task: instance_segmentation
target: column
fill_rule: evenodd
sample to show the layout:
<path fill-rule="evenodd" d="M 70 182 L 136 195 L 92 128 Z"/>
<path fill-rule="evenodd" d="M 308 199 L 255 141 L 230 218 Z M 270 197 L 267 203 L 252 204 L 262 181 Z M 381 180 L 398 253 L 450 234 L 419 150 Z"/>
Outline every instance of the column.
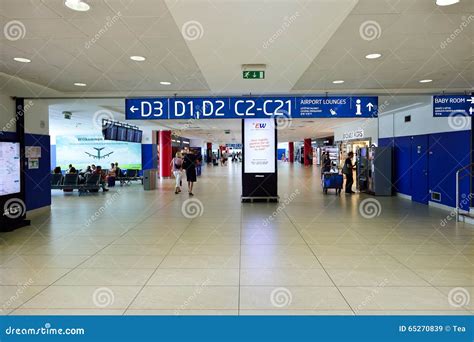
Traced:
<path fill-rule="evenodd" d="M 207 142 L 206 145 L 206 159 L 207 163 L 212 163 L 212 142 Z"/>
<path fill-rule="evenodd" d="M 289 161 L 290 163 L 294 163 L 294 142 L 289 142 Z"/>
<path fill-rule="evenodd" d="M 305 138 L 304 141 L 304 165 L 307 166 L 311 165 L 312 163 L 312 150 L 311 139 L 309 138 Z"/>
<path fill-rule="evenodd" d="M 159 157 L 160 173 L 160 177 L 171 177 L 171 168 L 170 166 L 172 158 L 172 148 L 171 131 L 159 131 L 159 139 L 160 153 Z"/>

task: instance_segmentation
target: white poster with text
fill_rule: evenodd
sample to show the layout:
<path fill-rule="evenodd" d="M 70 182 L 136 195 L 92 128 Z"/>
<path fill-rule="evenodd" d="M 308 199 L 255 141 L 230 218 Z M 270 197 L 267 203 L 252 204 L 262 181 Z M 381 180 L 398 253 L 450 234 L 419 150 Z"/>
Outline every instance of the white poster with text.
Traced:
<path fill-rule="evenodd" d="M 275 124 L 274 119 L 244 119 L 244 147 L 245 173 L 275 173 L 275 150 Z"/>

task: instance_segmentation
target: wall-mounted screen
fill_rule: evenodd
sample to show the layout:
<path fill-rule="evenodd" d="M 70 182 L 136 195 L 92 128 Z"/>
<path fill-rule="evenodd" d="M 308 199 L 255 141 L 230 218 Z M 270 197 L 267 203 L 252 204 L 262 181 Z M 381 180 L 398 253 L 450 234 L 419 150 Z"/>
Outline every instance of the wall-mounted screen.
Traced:
<path fill-rule="evenodd" d="M 0 196 L 13 194 L 21 192 L 21 184 L 20 149 L 20 144 L 15 142 L 0 142 Z"/>
<path fill-rule="evenodd" d="M 108 123 L 104 125 L 102 130 L 104 139 L 107 140 L 117 140 L 118 127 L 115 125 L 111 123 Z"/>
<path fill-rule="evenodd" d="M 127 128 L 122 126 L 118 126 L 117 140 L 120 141 L 127 141 Z"/>
<path fill-rule="evenodd" d="M 136 130 L 132 128 L 128 128 L 127 131 L 127 139 L 125 139 L 129 142 L 135 142 L 135 134 Z"/>
<path fill-rule="evenodd" d="M 61 167 L 63 170 L 68 168 L 68 164 L 72 164 L 77 169 L 84 169 L 89 165 L 93 164 L 102 166 L 103 168 L 108 169 L 111 163 L 119 162 L 119 167 L 123 169 L 142 169 L 141 148 L 141 144 L 125 142 L 104 140 L 103 136 L 56 136 L 56 165 Z"/>
<path fill-rule="evenodd" d="M 135 133 L 135 137 L 134 142 L 139 143 L 141 143 L 142 142 L 143 132 L 144 131 L 138 130 Z"/>
<path fill-rule="evenodd" d="M 245 173 L 275 173 L 275 160 L 276 156 L 275 141 L 275 126 L 274 119 L 244 119 L 244 150 L 245 156 L 244 161 Z"/>

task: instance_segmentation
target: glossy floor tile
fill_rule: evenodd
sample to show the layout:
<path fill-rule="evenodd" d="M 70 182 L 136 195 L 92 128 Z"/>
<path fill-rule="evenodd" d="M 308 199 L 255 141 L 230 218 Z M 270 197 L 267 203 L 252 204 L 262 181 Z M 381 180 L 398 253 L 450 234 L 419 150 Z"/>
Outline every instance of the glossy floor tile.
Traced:
<path fill-rule="evenodd" d="M 32 216 L 32 226 L 0 235 L 0 314 L 103 315 L 306 315 L 466 314 L 473 313 L 474 265 L 474 227 L 461 223 L 441 224 L 447 212 L 395 197 L 372 197 L 362 194 L 336 196 L 322 193 L 318 169 L 286 164 L 279 164 L 279 203 L 241 203 L 241 164 L 204 168 L 191 199 L 185 192 L 175 196 L 172 180 L 159 180 L 157 190 L 144 192 L 139 184 L 113 188 L 110 192 L 84 196 L 53 191 L 51 212 Z M 376 202 L 380 215 L 371 216 L 364 212 L 361 203 L 366 197 Z M 113 204 L 96 216 L 96 211 L 118 192 Z"/>

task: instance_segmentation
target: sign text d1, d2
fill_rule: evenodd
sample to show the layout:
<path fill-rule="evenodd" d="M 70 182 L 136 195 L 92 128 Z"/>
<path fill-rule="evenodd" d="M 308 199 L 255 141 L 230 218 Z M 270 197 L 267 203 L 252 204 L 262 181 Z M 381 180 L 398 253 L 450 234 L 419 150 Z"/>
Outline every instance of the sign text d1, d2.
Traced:
<path fill-rule="evenodd" d="M 159 98 L 125 99 L 126 119 L 130 120 L 197 119 L 231 119 L 254 118 L 269 118 L 282 116 L 290 118 L 354 118 L 358 117 L 367 118 L 378 117 L 378 96 L 340 96 L 320 97 L 316 96 L 300 97 L 268 97 L 250 96 L 248 97 L 215 97 Z"/>

